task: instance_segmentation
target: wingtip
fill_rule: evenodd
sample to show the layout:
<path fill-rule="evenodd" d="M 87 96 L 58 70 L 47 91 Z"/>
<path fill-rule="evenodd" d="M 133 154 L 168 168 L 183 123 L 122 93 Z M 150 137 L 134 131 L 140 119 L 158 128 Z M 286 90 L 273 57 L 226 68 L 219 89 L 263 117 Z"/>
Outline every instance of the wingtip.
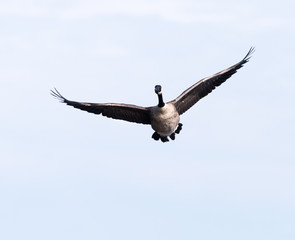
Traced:
<path fill-rule="evenodd" d="M 67 101 L 67 99 L 62 96 L 56 88 L 53 89 L 55 90 L 50 90 L 50 94 L 54 97 L 58 99 L 59 101 L 63 103 Z"/>
<path fill-rule="evenodd" d="M 252 46 L 246 55 L 243 60 L 246 62 L 248 62 L 252 56 L 252 55 L 255 51 L 255 47 L 253 46 Z"/>

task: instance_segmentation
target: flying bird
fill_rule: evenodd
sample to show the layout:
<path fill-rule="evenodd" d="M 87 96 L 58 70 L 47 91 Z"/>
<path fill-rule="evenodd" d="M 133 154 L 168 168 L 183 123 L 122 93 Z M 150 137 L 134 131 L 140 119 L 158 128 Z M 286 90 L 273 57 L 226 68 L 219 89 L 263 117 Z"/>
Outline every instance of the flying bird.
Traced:
<path fill-rule="evenodd" d="M 246 63 L 250 60 L 251 55 L 254 51 L 254 47 L 251 47 L 247 54 L 241 61 L 234 65 L 209 77 L 202 79 L 183 92 L 175 99 L 169 102 L 165 103 L 163 99 L 162 88 L 159 84 L 155 86 L 155 92 L 158 97 L 158 106 L 144 107 L 129 104 L 117 103 L 92 103 L 71 101 L 62 96 L 57 89 L 51 90 L 51 94 L 59 100 L 68 105 L 90 113 L 99 114 L 111 118 L 137 123 L 150 125 L 155 132 L 153 133 L 152 138 L 158 142 L 159 138 L 162 142 L 169 142 L 168 136 L 171 140 L 175 140 L 175 134 L 179 134 L 182 129 L 182 123 L 180 123 L 180 116 L 188 110 L 202 98 L 204 97 L 217 87 L 219 86 L 234 74 Z"/>

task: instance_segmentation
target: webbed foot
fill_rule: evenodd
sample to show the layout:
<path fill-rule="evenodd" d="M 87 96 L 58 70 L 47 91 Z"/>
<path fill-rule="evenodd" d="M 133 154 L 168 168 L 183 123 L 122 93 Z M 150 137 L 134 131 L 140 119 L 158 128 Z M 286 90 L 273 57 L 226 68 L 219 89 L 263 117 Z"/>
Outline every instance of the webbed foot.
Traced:
<path fill-rule="evenodd" d="M 161 137 L 161 140 L 164 144 L 164 142 L 168 142 L 169 140 L 167 136 L 165 137 Z"/>
<path fill-rule="evenodd" d="M 177 134 L 179 134 L 182 129 L 183 124 L 181 123 L 179 123 L 177 128 L 175 132 Z"/>
<path fill-rule="evenodd" d="M 152 136 L 153 139 L 157 141 L 160 139 L 160 135 L 156 132 L 154 132 Z"/>
<path fill-rule="evenodd" d="M 175 140 L 175 133 L 172 133 L 170 136 L 171 141 L 172 140 Z"/>

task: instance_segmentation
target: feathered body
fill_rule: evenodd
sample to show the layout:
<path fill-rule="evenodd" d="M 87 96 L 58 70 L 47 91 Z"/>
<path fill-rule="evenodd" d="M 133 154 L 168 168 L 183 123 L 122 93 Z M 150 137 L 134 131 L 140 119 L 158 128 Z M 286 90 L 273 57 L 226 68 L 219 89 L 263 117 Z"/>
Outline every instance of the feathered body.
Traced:
<path fill-rule="evenodd" d="M 175 107 L 172 103 L 168 103 L 163 106 L 164 107 L 159 107 L 157 106 L 152 108 L 151 113 L 151 123 L 152 129 L 156 131 L 161 137 L 166 137 L 171 135 L 177 128 L 179 123 L 180 117 Z"/>

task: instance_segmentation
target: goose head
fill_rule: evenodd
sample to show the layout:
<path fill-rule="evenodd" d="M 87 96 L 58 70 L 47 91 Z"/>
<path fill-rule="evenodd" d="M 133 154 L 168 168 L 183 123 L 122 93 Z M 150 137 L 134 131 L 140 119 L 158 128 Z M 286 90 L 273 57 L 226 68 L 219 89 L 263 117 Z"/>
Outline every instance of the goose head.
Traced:
<path fill-rule="evenodd" d="M 155 92 L 157 95 L 162 94 L 161 89 L 161 85 L 156 85 L 155 88 Z"/>

